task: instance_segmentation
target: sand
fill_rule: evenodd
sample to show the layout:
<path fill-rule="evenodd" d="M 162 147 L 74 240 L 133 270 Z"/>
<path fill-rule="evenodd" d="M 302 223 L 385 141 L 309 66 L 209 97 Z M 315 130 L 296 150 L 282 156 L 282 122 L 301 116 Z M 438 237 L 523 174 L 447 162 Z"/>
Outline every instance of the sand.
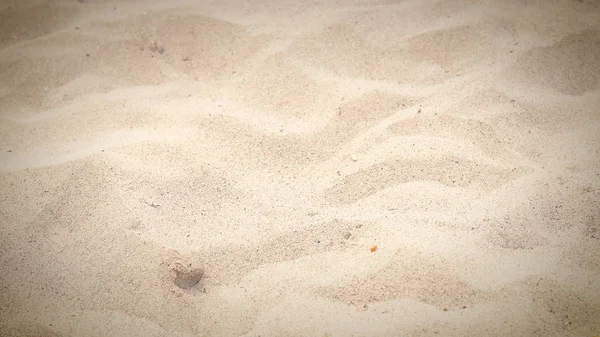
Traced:
<path fill-rule="evenodd" d="M 523 1 L 390 0 L 306 1 L 279 0 L 173 1 L 35 0 L 1 2 L 0 18 L 0 336 L 600 336 L 600 2 L 591 0 Z"/>

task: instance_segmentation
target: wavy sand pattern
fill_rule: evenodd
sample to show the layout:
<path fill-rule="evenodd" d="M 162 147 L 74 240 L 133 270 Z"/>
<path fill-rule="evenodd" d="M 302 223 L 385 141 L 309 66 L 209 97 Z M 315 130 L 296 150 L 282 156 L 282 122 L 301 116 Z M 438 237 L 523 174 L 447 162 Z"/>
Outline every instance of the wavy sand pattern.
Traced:
<path fill-rule="evenodd" d="M 259 0 L 207 1 L 34 1 L 0 4 L 0 267 L 0 336 L 600 336 L 600 5 L 590 0 L 544 3 L 529 1 L 387 1 L 367 0 L 309 2 Z"/>

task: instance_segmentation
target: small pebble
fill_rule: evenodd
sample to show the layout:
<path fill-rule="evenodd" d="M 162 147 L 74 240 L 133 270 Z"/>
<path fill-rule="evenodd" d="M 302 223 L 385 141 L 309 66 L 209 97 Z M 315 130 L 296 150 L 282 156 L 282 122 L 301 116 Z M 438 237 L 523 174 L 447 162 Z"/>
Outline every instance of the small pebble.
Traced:
<path fill-rule="evenodd" d="M 358 159 L 358 157 L 354 154 L 352 154 L 351 157 L 352 160 L 356 162 Z"/>

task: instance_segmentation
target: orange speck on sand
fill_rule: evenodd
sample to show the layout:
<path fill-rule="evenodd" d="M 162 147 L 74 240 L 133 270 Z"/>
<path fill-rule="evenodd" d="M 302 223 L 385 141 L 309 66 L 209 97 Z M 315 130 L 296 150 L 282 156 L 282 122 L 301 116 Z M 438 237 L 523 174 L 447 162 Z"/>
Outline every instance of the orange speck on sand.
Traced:
<path fill-rule="evenodd" d="M 375 252 L 377 249 L 377 245 L 373 245 L 370 249 L 371 252 Z"/>

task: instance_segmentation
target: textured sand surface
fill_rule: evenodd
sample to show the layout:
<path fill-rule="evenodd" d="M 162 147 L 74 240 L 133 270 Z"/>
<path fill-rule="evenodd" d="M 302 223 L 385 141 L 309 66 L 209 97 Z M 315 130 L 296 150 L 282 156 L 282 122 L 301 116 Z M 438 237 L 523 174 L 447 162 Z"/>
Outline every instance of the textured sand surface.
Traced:
<path fill-rule="evenodd" d="M 202 1 L 4 0 L 0 6 L 0 336 L 600 336 L 600 2 L 591 0 L 523 1 L 392 0 L 304 1 L 244 0 Z"/>

